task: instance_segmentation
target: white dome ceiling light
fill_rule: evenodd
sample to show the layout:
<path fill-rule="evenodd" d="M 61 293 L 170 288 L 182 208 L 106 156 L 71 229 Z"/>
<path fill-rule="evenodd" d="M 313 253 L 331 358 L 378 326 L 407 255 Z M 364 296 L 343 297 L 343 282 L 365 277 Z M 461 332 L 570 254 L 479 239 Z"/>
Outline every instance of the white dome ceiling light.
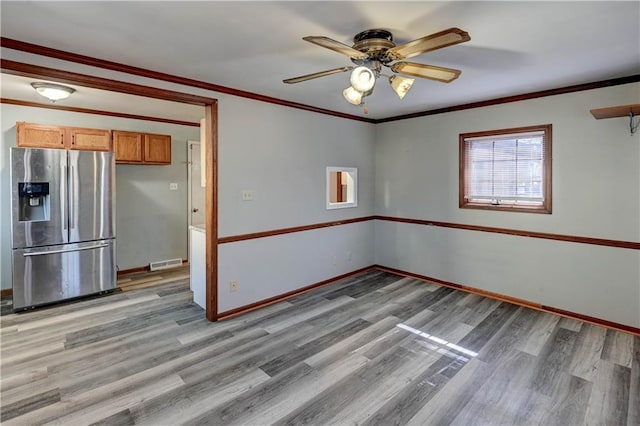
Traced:
<path fill-rule="evenodd" d="M 57 84 L 40 82 L 35 82 L 30 85 L 36 90 L 37 93 L 53 102 L 64 99 L 68 98 L 71 94 L 75 92 L 75 89 L 67 86 Z"/>

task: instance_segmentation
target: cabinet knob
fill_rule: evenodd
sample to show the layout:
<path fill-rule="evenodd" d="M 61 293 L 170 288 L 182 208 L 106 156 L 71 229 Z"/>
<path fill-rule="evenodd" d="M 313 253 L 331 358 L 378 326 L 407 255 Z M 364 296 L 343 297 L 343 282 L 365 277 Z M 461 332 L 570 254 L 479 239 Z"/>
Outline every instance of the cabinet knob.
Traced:
<path fill-rule="evenodd" d="M 200 210 L 197 208 L 193 208 L 192 211 L 194 213 L 196 213 Z"/>

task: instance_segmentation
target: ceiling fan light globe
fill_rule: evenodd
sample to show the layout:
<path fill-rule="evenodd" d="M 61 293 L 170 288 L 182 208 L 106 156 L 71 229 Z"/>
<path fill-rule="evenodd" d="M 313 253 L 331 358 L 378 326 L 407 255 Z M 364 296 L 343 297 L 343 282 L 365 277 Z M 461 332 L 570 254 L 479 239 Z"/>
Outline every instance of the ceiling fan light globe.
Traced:
<path fill-rule="evenodd" d="M 399 98 L 402 100 L 411 87 L 415 80 L 416 79 L 412 79 L 394 75 L 389 78 L 390 83 L 393 89 Z"/>
<path fill-rule="evenodd" d="M 362 101 L 362 99 L 363 93 L 355 89 L 355 88 L 351 86 L 343 90 L 343 96 L 347 102 L 348 102 L 354 105 L 360 105 Z"/>
<path fill-rule="evenodd" d="M 368 68 L 364 66 L 359 66 L 353 70 L 350 78 L 350 82 L 353 88 L 361 92 L 366 92 L 372 89 L 375 83 L 375 75 L 373 71 Z"/>

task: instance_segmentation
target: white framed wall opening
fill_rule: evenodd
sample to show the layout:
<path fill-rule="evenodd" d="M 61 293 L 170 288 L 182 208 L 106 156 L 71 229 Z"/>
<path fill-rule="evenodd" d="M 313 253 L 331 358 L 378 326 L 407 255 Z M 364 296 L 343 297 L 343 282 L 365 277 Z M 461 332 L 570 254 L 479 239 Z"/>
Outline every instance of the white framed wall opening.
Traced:
<path fill-rule="evenodd" d="M 335 209 L 357 207 L 357 168 L 347 167 L 326 167 L 326 209 Z"/>

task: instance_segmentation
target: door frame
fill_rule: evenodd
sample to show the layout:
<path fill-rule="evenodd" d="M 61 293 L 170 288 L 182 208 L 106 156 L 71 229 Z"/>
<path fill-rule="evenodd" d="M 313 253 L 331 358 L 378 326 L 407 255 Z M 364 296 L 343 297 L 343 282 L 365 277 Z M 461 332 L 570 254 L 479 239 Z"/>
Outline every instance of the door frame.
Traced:
<path fill-rule="evenodd" d="M 187 220 L 189 226 L 193 225 L 192 220 L 192 214 L 191 216 L 193 206 L 192 193 L 193 178 L 192 171 L 193 161 L 192 154 L 194 145 L 197 145 L 197 149 L 200 149 L 201 143 L 200 141 L 188 140 L 187 143 L 187 174 L 188 196 L 188 222 Z M 195 184 L 200 185 L 200 181 Z M 201 174 L 203 171 L 201 168 Z"/>
<path fill-rule="evenodd" d="M 218 317 L 217 297 L 218 265 L 218 99 L 149 86 L 109 79 L 92 75 L 83 74 L 4 59 L 0 59 L 1 72 L 9 74 L 33 78 L 51 79 L 63 84 L 72 84 L 104 90 L 203 106 L 205 111 L 204 141 L 205 145 L 205 172 L 207 187 L 205 194 L 205 212 L 206 234 L 205 250 L 206 262 L 205 283 L 206 291 L 206 318 L 210 321 L 216 321 Z M 114 64 L 104 61 L 92 60 L 93 66 L 109 69 Z M 73 62 L 83 62 L 87 57 L 72 57 L 67 55 L 62 59 Z M 45 56 L 50 56 L 57 52 L 49 52 L 45 47 L 35 52 Z M 38 106 L 56 108 L 47 104 L 41 104 L 29 103 L 28 106 Z M 133 69 L 119 70 L 131 74 L 136 74 Z M 65 108 L 69 110 L 79 112 L 88 112 L 87 110 L 81 111 L 77 108 Z M 96 65 L 98 61 L 105 66 Z M 113 113 L 120 116 L 123 114 Z M 61 109 L 66 107 L 57 107 Z"/>

